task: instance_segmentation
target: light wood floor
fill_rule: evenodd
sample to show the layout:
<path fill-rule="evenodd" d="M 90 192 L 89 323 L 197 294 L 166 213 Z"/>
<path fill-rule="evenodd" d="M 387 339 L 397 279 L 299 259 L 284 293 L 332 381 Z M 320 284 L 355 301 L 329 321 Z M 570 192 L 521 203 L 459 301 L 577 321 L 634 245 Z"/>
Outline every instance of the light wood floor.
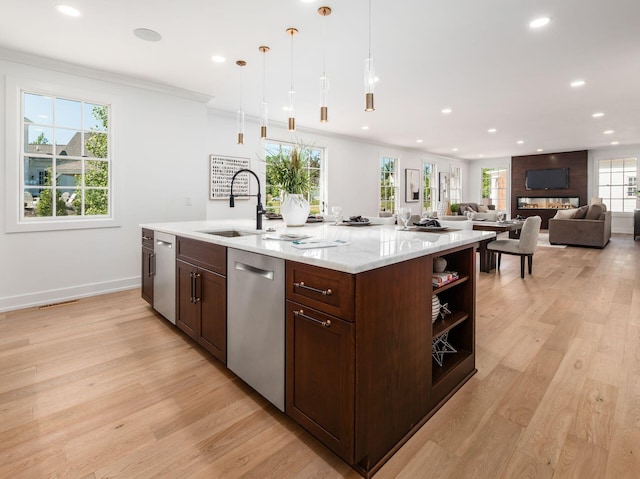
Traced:
<path fill-rule="evenodd" d="M 353 478 L 360 477 L 288 418 L 268 404 L 190 340 L 152 312 L 136 290 L 87 299 L 47 309 L 32 309 L 0 314 L 0 478 L 117 477 L 221 478 L 226 477 L 284 478 Z M 640 478 L 640 241 L 634 243 L 630 235 L 615 235 L 605 250 L 581 248 L 539 248 L 533 260 L 534 274 L 520 280 L 518 257 L 504 256 L 501 273 L 479 273 L 477 288 L 477 373 L 382 469 L 375 478 Z"/>

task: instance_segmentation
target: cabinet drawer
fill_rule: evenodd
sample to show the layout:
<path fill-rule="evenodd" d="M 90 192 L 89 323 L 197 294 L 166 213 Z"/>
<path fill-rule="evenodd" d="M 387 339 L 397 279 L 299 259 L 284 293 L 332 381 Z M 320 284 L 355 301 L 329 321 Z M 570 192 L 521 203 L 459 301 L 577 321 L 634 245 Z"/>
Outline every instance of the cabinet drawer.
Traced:
<path fill-rule="evenodd" d="M 192 264 L 202 267 L 219 274 L 226 276 L 226 247 L 206 242 L 181 237 L 177 237 L 177 246 L 176 257 Z"/>
<path fill-rule="evenodd" d="M 354 321 L 354 277 L 350 274 L 310 265 L 295 262 L 287 261 L 286 266 L 286 285 L 285 290 L 287 299 L 312 307 L 320 311 L 339 317 L 348 321 Z"/>
<path fill-rule="evenodd" d="M 142 245 L 151 249 L 152 251 L 154 248 L 154 231 L 152 230 L 143 228 L 141 237 L 142 241 Z"/>

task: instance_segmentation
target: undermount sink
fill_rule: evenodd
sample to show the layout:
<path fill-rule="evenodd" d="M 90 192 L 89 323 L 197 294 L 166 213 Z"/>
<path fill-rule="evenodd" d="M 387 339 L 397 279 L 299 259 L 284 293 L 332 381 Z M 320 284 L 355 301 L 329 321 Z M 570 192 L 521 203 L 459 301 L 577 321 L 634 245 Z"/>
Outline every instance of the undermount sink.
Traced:
<path fill-rule="evenodd" d="M 237 237 L 248 236 L 259 235 L 263 232 L 254 232 L 235 230 L 222 230 L 220 231 L 201 231 L 201 233 L 209 234 L 218 236 L 227 237 Z"/>

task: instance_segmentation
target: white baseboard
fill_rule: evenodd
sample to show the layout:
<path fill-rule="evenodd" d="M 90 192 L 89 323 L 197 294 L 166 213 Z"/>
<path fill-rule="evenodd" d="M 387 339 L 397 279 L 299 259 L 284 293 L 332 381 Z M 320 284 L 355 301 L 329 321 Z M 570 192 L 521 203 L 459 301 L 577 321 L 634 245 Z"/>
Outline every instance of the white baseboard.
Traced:
<path fill-rule="evenodd" d="M 0 298 L 0 312 L 3 312 L 32 307 L 45 305 L 78 299 L 93 296 L 127 290 L 141 287 L 141 278 L 138 276 L 123 279 L 99 283 L 94 283 L 66 288 L 57 289 L 37 292 L 16 296 Z"/>

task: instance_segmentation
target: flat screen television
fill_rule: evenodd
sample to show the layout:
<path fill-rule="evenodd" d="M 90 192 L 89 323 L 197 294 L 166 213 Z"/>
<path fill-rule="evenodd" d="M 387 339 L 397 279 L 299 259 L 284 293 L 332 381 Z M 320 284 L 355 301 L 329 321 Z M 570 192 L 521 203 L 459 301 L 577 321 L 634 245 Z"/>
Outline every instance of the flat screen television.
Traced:
<path fill-rule="evenodd" d="M 557 168 L 553 169 L 526 170 L 526 174 L 525 185 L 527 190 L 538 190 L 561 189 L 565 189 L 569 188 L 569 168 Z"/>

